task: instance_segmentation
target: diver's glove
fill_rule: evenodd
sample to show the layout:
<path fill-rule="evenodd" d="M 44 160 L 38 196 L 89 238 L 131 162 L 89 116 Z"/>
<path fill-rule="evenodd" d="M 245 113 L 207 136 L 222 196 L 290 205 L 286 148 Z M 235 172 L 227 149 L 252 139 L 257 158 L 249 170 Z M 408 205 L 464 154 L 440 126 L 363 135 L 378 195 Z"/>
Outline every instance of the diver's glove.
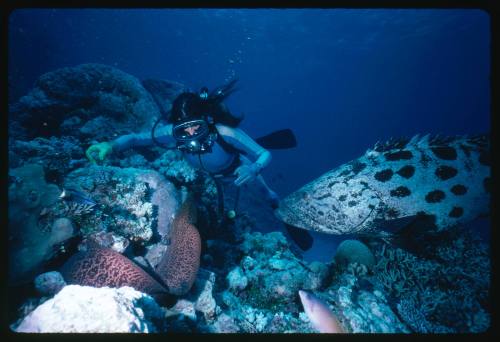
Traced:
<path fill-rule="evenodd" d="M 112 144 L 108 142 L 103 142 L 101 143 L 95 144 L 90 146 L 86 151 L 86 155 L 90 162 L 96 164 L 96 160 L 94 158 L 93 154 L 97 152 L 97 159 L 101 161 L 103 161 L 106 157 L 106 156 L 112 152 Z"/>
<path fill-rule="evenodd" d="M 236 186 L 239 186 L 249 181 L 253 181 L 257 176 L 261 170 L 262 169 L 261 165 L 257 163 L 252 163 L 254 164 L 247 165 L 243 165 L 239 167 L 235 170 L 234 174 L 238 176 L 236 180 L 234 182 Z"/>

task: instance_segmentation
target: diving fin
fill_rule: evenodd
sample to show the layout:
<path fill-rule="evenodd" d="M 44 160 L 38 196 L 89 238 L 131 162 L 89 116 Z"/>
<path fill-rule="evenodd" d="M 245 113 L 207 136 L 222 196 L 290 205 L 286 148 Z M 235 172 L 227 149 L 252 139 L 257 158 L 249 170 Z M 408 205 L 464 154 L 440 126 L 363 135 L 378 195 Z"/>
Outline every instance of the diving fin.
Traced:
<path fill-rule="evenodd" d="M 284 225 L 288 233 L 288 234 L 301 250 L 305 251 L 309 250 L 312 246 L 313 242 L 313 238 L 306 230 L 295 227 L 288 224 L 284 223 Z"/>
<path fill-rule="evenodd" d="M 292 148 L 297 146 L 297 142 L 292 130 L 290 129 L 282 129 L 263 136 L 256 139 L 255 140 L 258 144 L 265 148 L 270 149 L 287 149 Z"/>

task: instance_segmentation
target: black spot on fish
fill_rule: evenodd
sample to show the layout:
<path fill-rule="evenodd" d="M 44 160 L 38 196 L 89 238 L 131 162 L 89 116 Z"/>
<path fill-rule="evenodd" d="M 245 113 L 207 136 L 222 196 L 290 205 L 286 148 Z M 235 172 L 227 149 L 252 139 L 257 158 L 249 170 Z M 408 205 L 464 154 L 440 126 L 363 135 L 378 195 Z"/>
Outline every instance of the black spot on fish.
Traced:
<path fill-rule="evenodd" d="M 366 168 L 366 164 L 358 161 L 354 161 L 352 165 L 352 171 L 354 174 L 355 175 L 362 171 L 362 170 Z"/>
<path fill-rule="evenodd" d="M 338 175 L 341 176 L 346 176 L 352 171 L 348 169 L 347 169 L 343 171 Z"/>
<path fill-rule="evenodd" d="M 439 146 L 441 147 L 435 147 L 431 148 L 432 152 L 439 158 L 445 160 L 454 160 L 457 158 L 457 154 L 455 149 L 451 147 Z"/>
<path fill-rule="evenodd" d="M 373 209 L 376 207 L 372 204 L 369 204 L 368 207 L 369 209 Z"/>
<path fill-rule="evenodd" d="M 364 181 L 360 181 L 360 184 L 363 185 L 363 190 L 367 188 L 368 188 L 368 183 Z"/>
<path fill-rule="evenodd" d="M 446 180 L 451 178 L 457 175 L 458 171 L 454 168 L 449 166 L 444 165 L 440 165 L 435 171 L 435 174 L 438 178 L 442 180 Z"/>
<path fill-rule="evenodd" d="M 486 177 L 483 181 L 483 185 L 486 192 L 491 193 L 491 188 L 492 184 L 491 183 L 491 179 L 490 177 Z"/>
<path fill-rule="evenodd" d="M 451 192 L 456 195 L 464 195 L 467 191 L 467 187 L 463 186 L 465 185 L 458 184 L 456 185 L 455 185 L 451 188 Z"/>
<path fill-rule="evenodd" d="M 338 212 L 339 211 L 335 205 L 331 205 L 332 210 L 336 212 Z"/>
<path fill-rule="evenodd" d="M 413 156 L 412 151 L 402 150 L 401 151 L 389 153 L 385 153 L 384 155 L 386 159 L 386 160 L 391 161 L 404 160 L 408 160 L 412 158 Z"/>
<path fill-rule="evenodd" d="M 430 192 L 425 196 L 425 198 L 426 202 L 431 203 L 435 203 L 439 202 L 445 198 L 445 194 L 443 191 L 439 190 L 435 190 Z"/>
<path fill-rule="evenodd" d="M 481 152 L 479 158 L 479 162 L 483 165 L 490 166 L 491 164 L 491 159 L 489 151 L 485 151 L 487 150 Z"/>
<path fill-rule="evenodd" d="M 379 181 L 381 182 L 385 182 L 391 179 L 393 174 L 393 171 L 390 169 L 386 169 L 376 173 L 374 177 Z"/>
<path fill-rule="evenodd" d="M 459 207 L 453 207 L 453 208 L 449 213 L 449 217 L 452 217 L 456 218 L 462 216 L 464 211 L 463 208 Z"/>
<path fill-rule="evenodd" d="M 406 165 L 397 171 L 396 173 L 402 177 L 408 179 L 412 177 L 415 171 L 415 169 L 414 167 L 410 165 Z"/>
<path fill-rule="evenodd" d="M 321 200 L 326 198 L 331 197 L 331 194 L 327 193 L 328 194 L 325 194 L 319 197 L 316 197 L 316 199 Z"/>
<path fill-rule="evenodd" d="M 328 186 L 330 188 L 334 186 L 335 184 L 340 183 L 338 181 L 334 181 L 330 183 L 326 186 Z"/>
<path fill-rule="evenodd" d="M 422 151 L 420 161 L 424 167 L 427 167 L 429 162 L 432 160 L 429 156 Z"/>
<path fill-rule="evenodd" d="M 400 186 L 390 191 L 390 195 L 393 197 L 405 197 L 410 195 L 411 193 L 411 192 L 407 187 L 403 186 Z"/>
<path fill-rule="evenodd" d="M 460 144 L 460 147 L 464 152 L 467 157 L 470 157 L 470 149 L 469 147 L 462 144 Z"/>
<path fill-rule="evenodd" d="M 399 216 L 399 211 L 397 209 L 393 208 L 389 208 L 387 211 L 387 216 L 390 218 L 395 218 Z"/>
<path fill-rule="evenodd" d="M 345 195 L 340 195 L 338 199 L 340 200 L 338 201 L 345 201 L 347 199 L 347 195 L 343 194 Z"/>
<path fill-rule="evenodd" d="M 324 212 L 322 211 L 318 211 L 318 214 L 321 216 L 325 215 L 324 214 Z"/>
<path fill-rule="evenodd" d="M 349 208 L 350 207 L 356 206 L 358 202 L 356 201 L 349 201 L 348 204 Z"/>

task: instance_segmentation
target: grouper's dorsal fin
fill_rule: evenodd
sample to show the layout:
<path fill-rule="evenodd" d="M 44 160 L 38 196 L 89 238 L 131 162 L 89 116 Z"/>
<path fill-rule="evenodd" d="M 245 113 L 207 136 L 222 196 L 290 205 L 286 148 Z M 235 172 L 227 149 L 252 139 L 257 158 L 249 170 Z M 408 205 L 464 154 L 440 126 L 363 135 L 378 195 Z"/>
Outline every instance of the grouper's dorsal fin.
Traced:
<path fill-rule="evenodd" d="M 400 137 L 398 138 L 390 137 L 387 141 L 382 143 L 379 141 L 374 145 L 373 150 L 377 152 L 384 152 L 395 149 L 404 149 L 410 140 L 408 137 Z"/>

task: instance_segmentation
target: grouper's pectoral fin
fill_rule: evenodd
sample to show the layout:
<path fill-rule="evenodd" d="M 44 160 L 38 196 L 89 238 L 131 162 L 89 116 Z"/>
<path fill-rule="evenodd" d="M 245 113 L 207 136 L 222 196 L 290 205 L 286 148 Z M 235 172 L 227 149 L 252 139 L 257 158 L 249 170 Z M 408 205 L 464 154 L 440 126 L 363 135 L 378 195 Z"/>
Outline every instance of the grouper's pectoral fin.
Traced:
<path fill-rule="evenodd" d="M 391 236 L 396 235 L 402 233 L 404 229 L 412 225 L 417 218 L 417 215 L 408 216 L 386 220 L 379 220 L 373 221 L 378 230 L 383 231 L 385 236 Z"/>
<path fill-rule="evenodd" d="M 380 224 L 379 229 L 384 238 L 393 245 L 400 248 L 417 255 L 424 255 L 428 253 L 428 249 L 433 245 L 437 233 L 436 232 L 435 217 L 432 215 L 419 214 L 390 220 L 381 221 L 377 224 Z"/>
<path fill-rule="evenodd" d="M 290 237 L 297 245 L 301 250 L 305 251 L 309 250 L 312 246 L 313 242 L 313 238 L 306 230 L 299 228 L 293 226 L 286 223 L 283 223 L 287 232 Z"/>

